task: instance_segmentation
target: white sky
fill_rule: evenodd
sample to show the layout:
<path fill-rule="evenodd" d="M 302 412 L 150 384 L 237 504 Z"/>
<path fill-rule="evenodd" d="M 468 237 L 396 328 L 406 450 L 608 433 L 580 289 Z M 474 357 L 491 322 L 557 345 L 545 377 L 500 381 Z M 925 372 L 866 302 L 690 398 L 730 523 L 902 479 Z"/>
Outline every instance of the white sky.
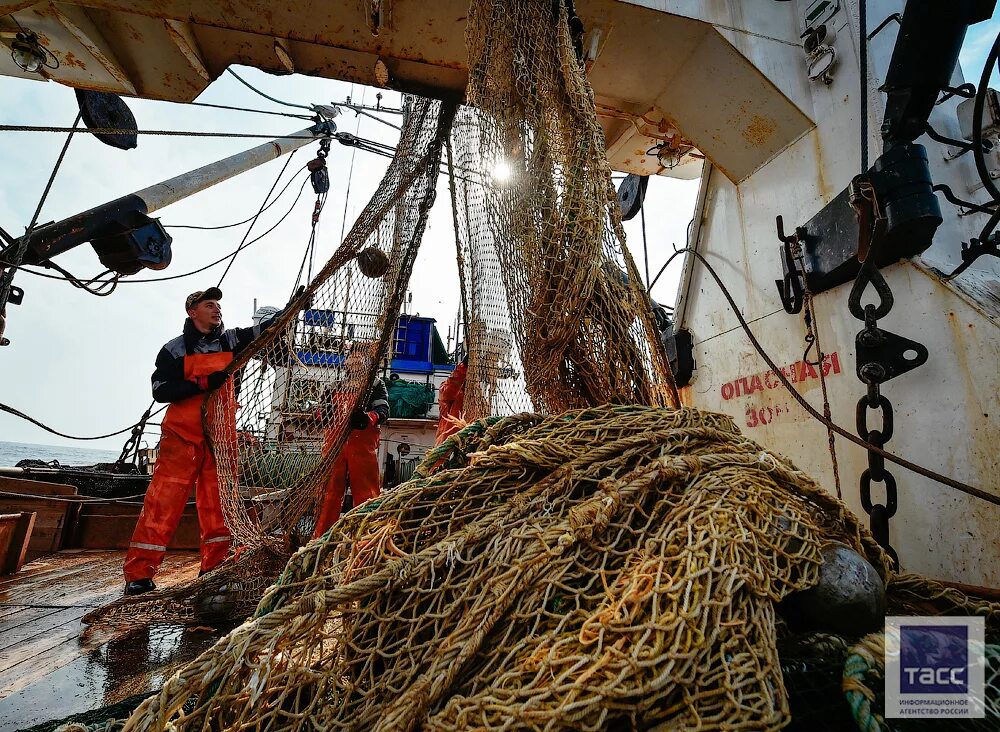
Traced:
<path fill-rule="evenodd" d="M 8 306 L 7 338 L 13 343 L 0 351 L 0 400 L 61 431 L 76 435 L 104 434 L 133 423 L 150 402 L 150 376 L 158 349 L 182 329 L 184 296 L 218 282 L 225 264 L 186 279 L 146 284 L 122 284 L 112 296 L 100 299 L 62 283 L 19 272 L 14 282 L 26 290 L 23 306 Z M 119 152 L 82 133 L 74 139 L 40 217 L 40 223 L 58 220 L 260 143 L 264 140 L 140 136 L 137 149 Z M 279 229 L 241 253 L 224 281 L 223 315 L 229 327 L 250 324 L 254 301 L 280 307 L 287 301 L 306 245 L 314 197 L 308 185 L 296 209 Z M 453 233 L 446 180 L 443 176 L 411 282 L 414 313 L 436 318 L 443 339 L 454 320 L 459 300 Z M 7 172 L 0 192 L 0 226 L 15 236 L 24 232 L 62 144 L 63 134 L 7 133 L 0 136 L 0 156 Z M 378 185 L 388 159 L 358 151 L 350 179 L 351 149 L 334 143 L 328 160 L 331 188 L 319 231 L 316 271 L 338 246 L 348 183 L 347 230 Z M 253 216 L 284 162 L 282 158 L 155 213 L 166 224 L 219 225 Z M 309 125 L 302 120 L 128 99 L 139 128 L 288 134 Z M 683 245 L 698 182 L 652 178 L 647 194 L 646 223 L 651 276 L 672 252 L 671 243 Z M 78 112 L 73 89 L 57 84 L 0 77 L 0 123 L 69 126 Z M 193 270 L 235 249 L 247 228 L 243 226 L 219 231 L 172 230 L 173 261 L 167 270 L 140 272 L 135 278 L 173 275 Z M 236 71 L 257 87 L 280 99 L 301 104 L 343 101 L 353 88 L 347 83 L 299 76 L 272 77 L 256 70 L 240 68 Z M 0 413 L 0 440 L 118 449 L 126 436 L 85 443 L 64 440 L 10 415 Z M 290 112 L 257 96 L 225 73 L 197 101 Z M 340 130 L 395 145 L 397 131 L 376 122 L 349 112 L 336 119 Z M 57 263 L 84 279 L 103 270 L 89 244 L 56 258 Z M 672 305 L 680 271 L 679 261 L 659 281 L 652 294 L 658 301 Z M 292 190 L 262 217 L 253 231 L 262 233 L 288 209 L 296 192 Z M 629 243 L 641 273 L 644 269 L 639 217 L 625 224 Z M 312 159 L 318 146 L 311 144 L 296 154 L 285 176 Z M 376 90 L 354 87 L 353 99 L 374 105 Z M 399 96 L 383 91 L 383 105 L 399 107 Z"/>

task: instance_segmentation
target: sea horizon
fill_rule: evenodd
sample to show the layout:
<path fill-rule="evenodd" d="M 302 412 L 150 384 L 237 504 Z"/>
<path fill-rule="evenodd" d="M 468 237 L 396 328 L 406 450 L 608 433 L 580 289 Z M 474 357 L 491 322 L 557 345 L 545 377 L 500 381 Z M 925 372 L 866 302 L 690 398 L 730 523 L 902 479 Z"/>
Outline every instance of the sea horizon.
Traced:
<path fill-rule="evenodd" d="M 57 461 L 62 465 L 91 465 L 97 463 L 115 462 L 121 451 L 108 448 L 98 448 L 54 445 L 49 445 L 38 443 L 26 443 L 0 440 L 0 467 L 14 467 L 19 462 L 26 459 L 37 460 L 47 463 Z"/>

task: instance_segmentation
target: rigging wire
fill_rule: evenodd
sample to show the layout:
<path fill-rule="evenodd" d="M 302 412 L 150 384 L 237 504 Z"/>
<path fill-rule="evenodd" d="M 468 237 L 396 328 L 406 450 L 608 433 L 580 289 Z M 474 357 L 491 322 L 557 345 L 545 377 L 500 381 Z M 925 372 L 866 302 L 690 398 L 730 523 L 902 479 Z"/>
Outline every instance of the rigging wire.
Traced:
<path fill-rule="evenodd" d="M 340 236 L 340 242 L 343 242 L 346 229 L 346 220 L 353 176 L 353 171 L 355 162 L 356 152 L 359 146 L 354 145 L 352 151 L 348 174 L 344 206 Z M 356 120 L 356 129 L 354 135 L 355 140 L 361 140 L 358 136 L 361 121 L 359 116 Z M 367 87 L 362 91 L 362 98 L 361 103 L 364 104 Z"/>
<path fill-rule="evenodd" d="M 313 107 L 292 103 L 281 100 L 269 95 L 255 87 L 236 73 L 231 67 L 226 70 L 234 77 L 253 92 L 266 99 L 280 105 L 295 108 L 305 109 L 310 111 L 314 111 Z"/>
<path fill-rule="evenodd" d="M 701 253 L 690 247 L 683 247 L 675 251 L 668 260 L 667 265 L 681 254 L 688 253 L 697 258 L 716 283 L 754 348 L 793 399 L 815 419 L 837 434 L 855 444 L 913 472 L 966 494 L 1000 506 L 1000 496 L 992 494 L 934 471 L 870 444 L 826 417 L 817 410 L 799 393 L 759 342 L 743 316 L 734 298 L 714 268 Z"/>
<path fill-rule="evenodd" d="M 297 104 L 278 99 L 255 87 L 230 68 L 226 70 L 250 90 L 262 97 L 277 104 L 293 108 L 306 109 L 315 112 L 316 107 Z M 364 98 L 361 105 L 355 105 L 349 102 L 338 103 L 334 103 L 335 106 L 347 108 L 354 112 L 356 116 L 365 116 L 399 131 L 401 131 L 401 127 L 381 118 L 365 110 L 369 108 L 364 107 Z M 389 113 L 394 113 L 401 114 L 402 110 L 385 110 Z"/>
<path fill-rule="evenodd" d="M 279 173 L 265 197 L 257 213 L 251 221 L 236 251 L 233 253 L 230 261 L 219 280 L 217 287 L 221 285 L 231 268 L 239 254 L 245 247 L 247 240 L 257 221 L 265 209 L 270 198 L 289 165 L 297 150 L 290 153 Z"/>
<path fill-rule="evenodd" d="M 651 289 L 649 269 L 649 258 L 647 242 L 646 224 L 644 210 L 644 206 L 640 206 L 641 228 L 643 244 L 644 263 L 646 284 L 647 293 Z"/>
<path fill-rule="evenodd" d="M 994 67 L 1000 64 L 1000 34 L 998 34 L 986 59 L 974 103 L 973 120 L 973 149 L 976 168 L 982 183 L 995 203 L 1000 197 L 1000 192 L 986 165 L 982 143 L 983 137 L 983 114 L 990 80 Z M 986 237 L 981 235 L 981 239 Z"/>
<path fill-rule="evenodd" d="M 224 105 L 209 103 L 208 102 L 179 102 L 184 106 L 196 106 L 242 112 L 253 113 L 299 119 L 311 121 L 315 118 L 315 115 L 294 114 L 292 113 L 257 109 Z M 169 102 L 172 100 L 163 100 Z"/>
<path fill-rule="evenodd" d="M 77 115 L 72 127 L 68 131 L 68 135 L 56 160 L 29 224 L 26 228 L 25 235 L 21 237 L 17 244 L 10 265 L 14 265 L 0 274 L 0 313 L 3 312 L 9 297 L 12 283 L 17 267 L 21 264 L 29 242 L 28 236 L 34 228 L 49 194 L 52 186 L 65 158 L 69 146 L 82 118 L 82 110 Z"/>
<path fill-rule="evenodd" d="M 52 262 L 48 262 L 49 266 L 64 275 L 67 281 L 75 287 L 81 289 L 90 294 L 99 297 L 106 297 L 112 294 L 116 290 L 121 276 L 117 273 L 113 273 L 110 269 L 106 270 L 93 278 L 88 280 L 81 280 L 65 269 Z M 102 279 L 109 274 L 113 274 L 113 277 L 109 279 Z M 97 287 L 91 287 L 94 283 L 99 283 Z"/>
<path fill-rule="evenodd" d="M 133 284 L 131 283 L 155 282 L 179 279 L 199 273 L 218 265 L 267 236 L 276 229 L 290 216 L 301 197 L 308 180 L 307 176 L 303 181 L 299 191 L 291 206 L 279 220 L 267 230 L 253 239 L 248 241 L 229 254 L 225 255 L 219 259 L 195 270 L 182 274 L 156 278 L 132 279 L 123 280 L 123 283 Z"/>
<path fill-rule="evenodd" d="M 140 420 L 124 428 L 105 434 L 93 436 L 77 436 L 64 433 L 54 429 L 21 411 L 4 403 L 0 403 L 0 411 L 7 413 L 31 423 L 51 434 L 68 439 L 80 441 L 88 441 L 104 439 L 122 434 L 130 431 L 145 420 Z M 168 405 L 164 405 L 159 409 L 149 415 L 154 416 L 164 411 Z"/>
<path fill-rule="evenodd" d="M 143 499 L 147 493 L 136 494 L 119 498 L 106 498 L 87 496 L 58 496 L 31 494 L 25 494 L 7 491 L 0 491 L 0 496 L 14 498 L 19 498 L 64 503 L 70 503 L 91 505 L 114 504 L 143 505 L 144 501 L 134 499 Z M 189 499 L 184 506 L 195 505 L 195 501 Z M 46 475 L 48 471 L 40 471 L 38 475 Z M 131 475 L 126 475 L 130 478 L 137 476 Z M 94 518 L 97 514 L 89 514 Z"/>
<path fill-rule="evenodd" d="M 253 215 L 240 221 L 228 224 L 220 225 L 206 226 L 178 224 L 164 224 L 164 228 L 203 230 L 219 230 L 236 227 L 250 222 L 256 217 Z M 290 187 L 298 175 L 306 169 L 307 165 L 303 165 L 293 173 L 279 193 L 271 200 L 263 210 L 266 211 L 275 205 L 278 201 Z"/>
<path fill-rule="evenodd" d="M 37 125 L 20 125 L 2 124 L 0 128 L 0 132 L 28 132 L 67 133 L 72 131 L 83 134 L 122 135 L 129 134 L 161 136 L 214 138 L 265 139 L 294 139 L 317 140 L 321 137 L 314 135 L 287 135 L 233 132 L 214 132 L 179 130 L 131 130 L 120 128 L 78 128 Z"/>
<path fill-rule="evenodd" d="M 866 0 L 859 0 L 859 47 L 860 87 L 860 136 L 861 140 L 860 151 L 860 174 L 864 175 L 868 172 L 869 156 L 868 101 L 868 46 L 867 13 Z"/>
<path fill-rule="evenodd" d="M 336 103 L 337 105 L 351 110 L 358 116 L 366 116 L 382 124 L 390 127 L 398 131 L 402 131 L 402 127 L 381 118 L 376 115 L 366 111 L 358 106 L 348 103 Z"/>
<path fill-rule="evenodd" d="M 317 237 L 317 229 L 322 211 L 325 206 L 327 194 L 318 194 L 314 210 L 312 221 L 311 230 L 296 279 L 291 292 L 295 293 L 301 283 L 303 272 L 306 268 L 307 260 L 309 265 L 306 277 L 306 285 L 308 285 L 312 278 L 313 256 L 315 249 L 315 244 Z"/>

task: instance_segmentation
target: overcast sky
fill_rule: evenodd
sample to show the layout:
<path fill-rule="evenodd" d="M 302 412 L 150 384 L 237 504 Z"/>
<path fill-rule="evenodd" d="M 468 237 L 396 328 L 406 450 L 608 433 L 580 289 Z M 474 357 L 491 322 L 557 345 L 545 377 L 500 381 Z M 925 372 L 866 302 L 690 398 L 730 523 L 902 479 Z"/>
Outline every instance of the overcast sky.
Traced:
<path fill-rule="evenodd" d="M 97 298 L 63 283 L 19 272 L 14 283 L 26 289 L 23 306 L 8 306 L 6 336 L 12 344 L 0 351 L 0 401 L 23 411 L 58 430 L 75 435 L 103 434 L 133 423 L 150 402 L 150 375 L 158 348 L 182 329 L 184 296 L 217 283 L 225 264 L 197 275 L 173 281 L 127 284 L 127 277 L 111 297 Z M 41 224 L 60 219 L 263 142 L 243 139 L 140 136 L 138 148 L 120 152 L 85 134 L 75 136 L 40 217 Z M 290 295 L 307 240 L 313 199 L 309 185 L 287 222 L 239 256 L 224 282 L 223 316 L 229 327 L 250 324 L 254 301 L 281 307 Z M 436 318 L 442 337 L 446 339 L 460 300 L 447 183 L 443 178 L 411 281 L 413 312 Z M 25 230 L 65 136 L 45 133 L 5 133 L 0 136 L 0 154 L 6 173 L 0 192 L 0 226 L 15 236 Z M 357 152 L 350 176 L 352 150 L 334 143 L 328 162 L 332 185 L 320 227 L 316 271 L 338 246 L 346 204 L 347 230 L 376 188 L 388 161 L 371 153 Z M 166 224 L 219 225 L 253 216 L 285 161 L 280 159 L 155 213 Z M 301 120 L 131 99 L 127 100 L 140 128 L 289 134 L 308 125 Z M 5 124 L 70 126 L 78 112 L 73 89 L 57 84 L 0 77 L 0 121 Z M 683 244 L 698 182 L 653 178 L 647 194 L 647 236 L 652 274 L 663 264 L 674 243 Z M 193 270 L 237 248 L 247 226 L 216 231 L 173 229 L 173 260 L 168 270 L 143 272 L 132 279 L 175 275 Z M 273 77 L 251 68 L 237 71 L 257 87 L 283 100 L 304 104 L 342 101 L 353 92 L 350 84 L 301 76 Z M 125 436 L 87 443 L 68 441 L 0 412 L 0 440 L 118 449 Z M 201 95 L 198 101 L 290 112 L 257 96 L 226 73 Z M 336 119 L 340 130 L 395 145 L 398 132 L 375 121 L 348 113 Z M 83 279 L 104 270 L 87 244 L 56 259 L 59 264 Z M 653 289 L 654 299 L 672 304 L 680 269 L 678 261 Z M 298 184 L 262 216 L 254 230 L 262 233 L 288 209 Z M 638 267 L 643 270 L 640 221 L 638 217 L 625 225 Z M 295 154 L 285 178 L 313 157 L 318 145 L 311 144 Z M 353 87 L 354 100 L 374 105 L 377 89 Z M 399 95 L 383 91 L 383 105 L 399 107 Z"/>

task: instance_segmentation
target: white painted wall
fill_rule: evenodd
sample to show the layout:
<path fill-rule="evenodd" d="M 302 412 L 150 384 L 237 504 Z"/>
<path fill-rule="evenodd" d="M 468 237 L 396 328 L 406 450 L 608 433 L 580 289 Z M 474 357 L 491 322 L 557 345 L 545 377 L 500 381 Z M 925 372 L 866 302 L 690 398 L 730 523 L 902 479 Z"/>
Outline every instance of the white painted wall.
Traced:
<path fill-rule="evenodd" d="M 781 213 L 788 231 L 810 219 L 860 171 L 858 28 L 856 0 L 843 0 L 836 20 L 838 61 L 831 86 L 806 79 L 804 53 L 788 44 L 788 12 L 802 13 L 808 2 L 693 2 L 646 2 L 731 27 L 719 30 L 815 122 L 815 128 L 737 186 L 716 170 L 709 174 L 697 247 L 720 273 L 759 339 L 778 364 L 790 365 L 803 358 L 805 327 L 802 316 L 784 313 L 773 281 L 782 275 L 774 219 Z M 949 285 L 934 276 L 928 265 L 949 271 L 960 262 L 959 247 L 985 223 L 980 216 L 959 217 L 955 208 L 939 197 L 945 221 L 921 261 L 899 263 L 883 270 L 897 303 L 880 327 L 925 344 L 930 351 L 929 363 L 882 386 L 895 408 L 895 434 L 887 450 L 980 488 L 1000 493 L 1000 330 L 1000 260 L 985 257 L 976 264 L 980 271 Z M 691 262 L 689 280 L 682 283 L 678 305 L 681 323 L 693 333 L 698 371 L 683 397 L 694 406 L 732 414 L 744 432 L 768 448 L 781 452 L 832 491 L 836 490 L 826 429 L 797 405 L 766 371 L 711 277 L 698 265 Z M 900 510 L 891 523 L 891 538 L 904 568 L 942 579 L 996 586 L 1000 581 L 1000 529 L 996 507 L 892 466 L 898 485 Z M 838 369 L 830 365 L 827 382 L 834 421 L 854 432 L 856 402 L 866 389 L 855 375 L 854 336 L 862 327 L 847 311 L 849 283 L 816 297 L 819 336 L 824 352 L 837 355 Z M 892 24 L 870 43 L 868 96 L 871 162 L 879 156 L 883 96 L 877 91 L 887 69 L 898 26 Z M 959 196 L 970 197 L 969 186 L 976 178 L 970 155 L 946 162 L 948 149 L 924 137 L 935 182 L 949 183 Z M 866 451 L 838 437 L 836 449 L 844 501 L 860 515 L 858 477 L 867 464 Z M 873 30 L 888 14 L 903 10 L 903 1 L 870 0 L 867 25 Z M 940 132 L 958 137 L 953 101 L 936 108 L 931 121 Z M 808 378 L 797 386 L 815 407 L 823 409 L 819 379 Z M 756 374 L 762 388 L 745 395 L 742 377 L 753 387 Z"/>

